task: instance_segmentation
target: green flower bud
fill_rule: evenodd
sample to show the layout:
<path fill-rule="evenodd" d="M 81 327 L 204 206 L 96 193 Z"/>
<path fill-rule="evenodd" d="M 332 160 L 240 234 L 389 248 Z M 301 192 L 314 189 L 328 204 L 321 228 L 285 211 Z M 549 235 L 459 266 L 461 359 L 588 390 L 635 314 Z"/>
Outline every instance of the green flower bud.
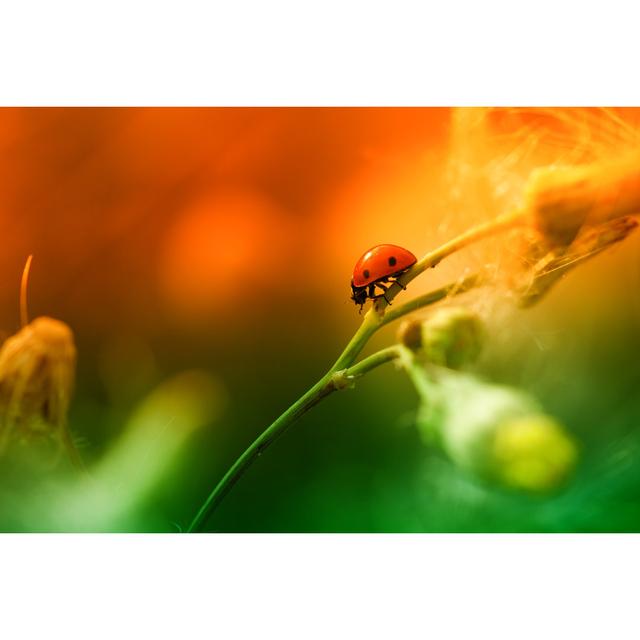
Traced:
<path fill-rule="evenodd" d="M 412 319 L 402 322 L 398 331 L 398 341 L 412 351 L 416 352 L 420 350 L 422 345 L 422 333 L 423 321 L 421 320 Z"/>
<path fill-rule="evenodd" d="M 462 307 L 445 307 L 437 310 L 429 319 L 418 321 L 410 321 L 402 325 L 399 334 L 399 339 L 406 347 L 419 354 L 429 362 L 440 366 L 457 369 L 466 364 L 473 362 L 479 355 L 484 337 L 484 329 L 480 318 L 469 309 Z"/>
<path fill-rule="evenodd" d="M 577 459 L 577 452 L 575 444 L 567 435 L 560 424 L 551 417 L 541 414 L 534 414 L 502 423 L 496 431 L 493 443 L 493 450 L 497 479 L 506 485 L 519 489 L 534 491 L 543 491 L 552 489 L 563 483 L 574 466 Z"/>
<path fill-rule="evenodd" d="M 533 492 L 541 492 L 556 489 L 564 483 L 574 469 L 578 457 L 576 445 L 557 421 L 545 414 L 540 406 L 530 395 L 507 386 L 486 383 L 470 375 L 439 368 L 429 371 L 413 358 L 407 369 L 422 399 L 417 424 L 426 442 L 438 445 L 457 466 L 477 476 L 509 488 Z"/>

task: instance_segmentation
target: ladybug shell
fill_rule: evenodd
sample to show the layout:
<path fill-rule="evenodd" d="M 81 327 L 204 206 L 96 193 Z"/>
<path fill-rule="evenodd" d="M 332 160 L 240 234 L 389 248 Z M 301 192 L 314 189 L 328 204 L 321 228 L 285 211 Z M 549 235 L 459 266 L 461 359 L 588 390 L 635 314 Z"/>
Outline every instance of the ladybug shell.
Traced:
<path fill-rule="evenodd" d="M 369 284 L 399 273 L 407 269 L 417 262 L 417 258 L 409 251 L 399 246 L 388 244 L 376 245 L 366 252 L 356 263 L 353 272 L 352 284 L 357 287 L 363 287 Z"/>

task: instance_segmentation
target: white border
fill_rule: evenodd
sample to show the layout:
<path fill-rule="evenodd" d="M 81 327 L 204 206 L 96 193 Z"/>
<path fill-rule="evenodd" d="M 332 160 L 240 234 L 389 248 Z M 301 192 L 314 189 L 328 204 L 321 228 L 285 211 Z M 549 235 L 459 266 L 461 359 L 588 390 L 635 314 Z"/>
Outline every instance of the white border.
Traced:
<path fill-rule="evenodd" d="M 637 62 L 640 58 L 635 3 L 613 0 L 606 3 L 547 0 L 520 2 L 501 0 L 431 2 L 402 0 L 391 2 L 259 0 L 155 2 L 135 0 L 100 2 L 81 0 L 4 2 L 0 16 L 0 102 L 5 105 L 440 105 L 640 105 Z"/>
<path fill-rule="evenodd" d="M 0 540 L 1 594 L 0 635 L 11 640 L 41 638 L 275 638 L 317 639 L 338 638 L 478 638 L 532 640 L 543 638 L 638 638 L 637 579 L 640 567 L 636 536 L 421 535 L 277 535 L 204 535 L 54 536 L 3 536 Z"/>
<path fill-rule="evenodd" d="M 225 2 L 23 1 L 3 4 L 0 16 L 0 104 L 16 105 L 640 105 L 638 21 L 634 3 L 611 0 L 606 3 L 539 0 L 535 2 L 406 2 L 282 2 Z M 637 638 L 638 539 L 634 536 L 0 536 L 0 637 L 5 638 L 383 638 Z"/>

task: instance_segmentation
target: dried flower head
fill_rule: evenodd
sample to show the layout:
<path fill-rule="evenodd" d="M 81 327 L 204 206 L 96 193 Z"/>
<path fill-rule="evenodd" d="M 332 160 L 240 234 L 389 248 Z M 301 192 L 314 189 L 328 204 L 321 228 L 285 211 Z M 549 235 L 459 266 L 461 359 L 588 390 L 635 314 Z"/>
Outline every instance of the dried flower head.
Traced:
<path fill-rule="evenodd" d="M 617 160 L 579 166 L 567 167 L 551 166 L 536 170 L 530 179 L 527 192 L 527 209 L 532 213 L 534 225 L 550 247 L 568 247 L 585 227 L 596 227 L 618 218 L 640 213 L 640 153 L 636 151 Z"/>
<path fill-rule="evenodd" d="M 617 160 L 572 167 L 551 166 L 536 170 L 530 179 L 523 213 L 531 224 L 519 234 L 519 247 L 516 253 L 516 266 L 506 270 L 508 285 L 515 293 L 516 301 L 522 306 L 530 306 L 542 298 L 556 282 L 566 275 L 569 270 L 626 238 L 638 226 L 640 210 L 640 153 L 636 152 Z"/>
<path fill-rule="evenodd" d="M 19 332 L 7 339 L 0 350 L 0 452 L 4 452 L 12 441 L 28 441 L 35 438 L 47 438 L 55 441 L 68 450 L 74 464 L 81 464 L 67 428 L 67 415 L 74 383 L 76 358 L 76 350 L 71 329 L 61 321 L 46 317 L 40 317 L 23 327 Z"/>
<path fill-rule="evenodd" d="M 530 306 L 537 302 L 561 279 L 572 269 L 626 238 L 640 223 L 633 217 L 622 217 L 594 227 L 588 227 L 579 234 L 569 247 L 555 247 L 550 249 L 535 235 L 523 238 L 522 261 L 518 268 L 511 276 L 511 285 L 519 305 L 525 307 Z"/>

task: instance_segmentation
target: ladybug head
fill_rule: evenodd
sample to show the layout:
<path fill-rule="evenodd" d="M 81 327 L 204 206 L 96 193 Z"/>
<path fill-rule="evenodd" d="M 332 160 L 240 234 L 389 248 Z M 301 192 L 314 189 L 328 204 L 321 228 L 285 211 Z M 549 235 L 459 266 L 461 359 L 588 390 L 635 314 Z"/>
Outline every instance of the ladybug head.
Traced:
<path fill-rule="evenodd" d="M 353 283 L 351 284 L 352 292 L 351 300 L 353 300 L 356 305 L 360 305 L 361 309 L 365 303 L 367 299 L 367 292 L 366 287 L 358 287 L 353 285 Z"/>

